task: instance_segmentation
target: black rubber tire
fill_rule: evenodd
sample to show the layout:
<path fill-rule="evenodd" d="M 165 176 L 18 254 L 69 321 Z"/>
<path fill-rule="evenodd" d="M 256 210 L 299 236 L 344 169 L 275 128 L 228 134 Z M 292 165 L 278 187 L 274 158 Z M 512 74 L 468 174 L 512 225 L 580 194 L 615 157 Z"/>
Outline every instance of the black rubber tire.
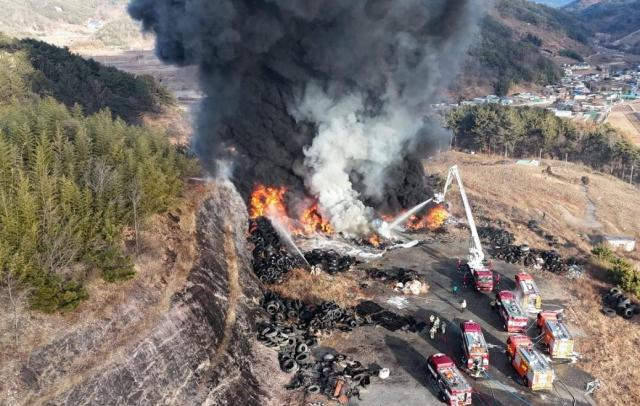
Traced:
<path fill-rule="evenodd" d="M 524 376 L 522 379 L 523 385 L 528 388 L 529 386 L 529 382 L 527 376 Z"/>
<path fill-rule="evenodd" d="M 288 372 L 293 372 L 296 368 L 297 365 L 295 361 L 291 359 L 287 359 L 281 363 L 281 369 L 285 372 L 290 373 Z"/>
<path fill-rule="evenodd" d="M 309 353 L 299 353 L 295 358 L 296 362 L 302 364 L 306 363 L 310 361 L 311 357 Z"/>
<path fill-rule="evenodd" d="M 315 394 L 320 393 L 321 390 L 320 386 L 316 385 L 311 385 L 306 388 L 306 392 L 310 394 Z"/>
<path fill-rule="evenodd" d="M 309 349 L 307 345 L 303 343 L 301 343 L 296 347 L 296 351 L 299 355 L 301 353 L 305 353 L 309 352 Z"/>
<path fill-rule="evenodd" d="M 609 291 L 610 294 L 613 295 L 617 295 L 622 294 L 622 290 L 620 288 L 616 287 L 612 287 Z"/>
<path fill-rule="evenodd" d="M 352 381 L 355 386 L 359 385 L 366 376 L 366 373 L 358 373 L 352 377 Z"/>
<path fill-rule="evenodd" d="M 609 317 L 611 318 L 616 316 L 617 314 L 615 310 L 611 308 L 607 307 L 606 307 L 602 309 L 603 314 L 607 317 Z"/>
<path fill-rule="evenodd" d="M 635 313 L 633 308 L 632 307 L 628 307 L 623 310 L 622 309 L 621 315 L 626 319 L 631 319 L 634 315 Z"/>

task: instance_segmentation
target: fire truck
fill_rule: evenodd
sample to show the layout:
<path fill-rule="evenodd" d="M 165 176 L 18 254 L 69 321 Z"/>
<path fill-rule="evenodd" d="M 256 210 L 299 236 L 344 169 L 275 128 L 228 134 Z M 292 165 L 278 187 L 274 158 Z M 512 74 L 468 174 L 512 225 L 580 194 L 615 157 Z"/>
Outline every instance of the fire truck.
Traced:
<path fill-rule="evenodd" d="M 460 326 L 463 338 L 463 354 L 464 352 L 463 364 L 466 368 L 467 371 L 472 377 L 477 378 L 483 375 L 484 371 L 489 369 L 489 351 L 483 334 L 479 324 L 470 320 L 461 323 Z"/>
<path fill-rule="evenodd" d="M 485 262 L 485 257 L 467 196 L 459 171 L 457 166 L 452 166 L 449 170 L 443 193 L 442 195 L 436 197 L 436 202 L 442 203 L 455 176 L 461 196 L 468 224 L 471 234 L 471 240 L 468 258 L 463 270 L 470 272 L 473 279 L 476 290 L 480 291 L 489 292 L 494 289 L 493 275 L 492 271 Z"/>
<path fill-rule="evenodd" d="M 559 311 L 541 311 L 537 317 L 537 324 L 543 335 L 543 341 L 548 348 L 550 357 L 560 359 L 568 359 L 572 358 L 574 349 L 574 341 L 566 326 L 562 321 L 558 319 Z"/>
<path fill-rule="evenodd" d="M 523 309 L 531 313 L 538 313 L 541 309 L 541 297 L 540 292 L 532 276 L 525 272 L 521 272 L 515 275 L 516 288 L 515 292 L 519 302 Z"/>
<path fill-rule="evenodd" d="M 528 336 L 519 334 L 509 336 L 507 343 L 507 354 L 513 366 L 525 385 L 533 390 L 548 390 L 552 389 L 555 376 L 554 372 L 550 365 L 542 354 L 533 348 L 533 344 Z"/>
<path fill-rule="evenodd" d="M 428 371 L 430 376 L 437 386 L 442 400 L 448 403 L 449 406 L 460 406 L 472 404 L 472 388 L 464 378 L 451 359 L 446 354 L 438 353 L 428 357 Z"/>
<path fill-rule="evenodd" d="M 528 324 L 528 318 L 526 314 L 519 305 L 514 294 L 510 291 L 501 291 L 496 294 L 495 302 L 495 306 L 499 314 L 503 321 L 503 328 L 508 332 L 525 332 Z"/>

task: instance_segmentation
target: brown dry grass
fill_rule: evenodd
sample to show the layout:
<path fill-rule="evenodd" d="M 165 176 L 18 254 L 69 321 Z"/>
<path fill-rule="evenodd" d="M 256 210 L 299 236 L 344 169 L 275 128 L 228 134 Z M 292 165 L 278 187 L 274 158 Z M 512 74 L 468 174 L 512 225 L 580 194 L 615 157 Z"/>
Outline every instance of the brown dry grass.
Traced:
<path fill-rule="evenodd" d="M 477 220 L 483 217 L 503 222 L 520 238 L 533 246 L 543 242 L 534 234 L 528 231 L 524 226 L 529 219 L 539 220 L 546 230 L 558 236 L 562 236 L 575 231 L 567 222 L 567 218 L 582 218 L 586 209 L 586 203 L 580 187 L 580 178 L 585 172 L 573 170 L 570 165 L 560 162 L 551 162 L 553 176 L 548 175 L 543 171 L 546 166 L 532 167 L 501 164 L 502 158 L 483 155 L 471 155 L 454 152 L 450 152 L 442 155 L 426 164 L 428 172 L 444 173 L 452 165 L 457 163 Z M 447 199 L 452 205 L 452 211 L 456 216 L 464 217 L 464 212 L 455 184 Z"/>
<path fill-rule="evenodd" d="M 606 122 L 616 129 L 620 131 L 623 135 L 630 142 L 637 146 L 640 146 L 640 119 L 632 113 L 619 111 L 615 112 L 610 113 Z"/>
<path fill-rule="evenodd" d="M 640 386 L 636 383 L 640 381 L 640 368 L 635 367 L 635 362 L 640 355 L 640 330 L 636 321 L 627 321 L 620 317 L 607 318 L 602 314 L 598 305 L 594 302 L 594 298 L 599 297 L 599 289 L 606 288 L 605 284 L 590 279 L 577 281 L 575 288 L 576 303 L 571 308 L 578 324 L 586 331 L 590 338 L 581 340 L 579 350 L 583 357 L 580 364 L 583 368 L 601 381 L 603 387 L 595 393 L 596 400 L 601 404 L 614 405 L 631 405 L 636 404 L 640 398 Z"/>
<path fill-rule="evenodd" d="M 323 272 L 316 276 L 311 275 L 309 272 L 303 269 L 294 269 L 283 283 L 269 286 L 270 289 L 285 297 L 302 300 L 308 302 L 334 301 L 344 307 L 349 307 L 354 306 L 362 300 L 367 298 L 360 287 L 357 278 L 352 272 L 340 274 L 333 276 Z"/>
<path fill-rule="evenodd" d="M 132 280 L 119 283 L 108 283 L 97 277 L 86 286 L 90 297 L 75 311 L 46 314 L 30 311 L 24 301 L 18 310 L 20 318 L 19 333 L 20 338 L 17 349 L 13 342 L 13 316 L 7 312 L 0 312 L 0 398 L 10 399 L 13 393 L 19 386 L 19 366 L 37 349 L 71 333 L 107 323 L 119 323 L 119 316 L 132 311 L 144 313 L 144 316 L 127 325 L 114 341 L 103 347 L 98 346 L 89 358 L 78 358 L 73 367 L 79 373 L 71 373 L 68 382 L 57 382 L 59 390 L 73 384 L 73 380 L 82 379 L 87 371 L 108 359 L 115 359 L 121 355 L 116 349 L 125 349 L 127 343 L 151 327 L 154 321 L 161 317 L 169 307 L 172 295 L 182 287 L 197 256 L 195 236 L 195 225 L 196 211 L 199 206 L 206 187 L 202 185 L 191 185 L 180 203 L 170 211 L 181 217 L 177 223 L 165 215 L 154 215 L 145 226 L 141 238 L 143 248 L 135 261 L 136 275 Z M 0 294 L 0 306 L 5 309 L 4 295 Z"/>

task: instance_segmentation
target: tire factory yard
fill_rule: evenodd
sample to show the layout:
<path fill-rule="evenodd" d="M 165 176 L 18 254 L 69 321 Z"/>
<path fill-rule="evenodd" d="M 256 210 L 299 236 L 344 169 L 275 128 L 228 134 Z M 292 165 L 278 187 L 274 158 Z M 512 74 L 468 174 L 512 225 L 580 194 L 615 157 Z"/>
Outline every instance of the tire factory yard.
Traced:
<path fill-rule="evenodd" d="M 632 404 L 639 394 L 634 384 L 640 372 L 624 366 L 626 358 L 637 358 L 637 315 L 631 320 L 603 315 L 602 295 L 612 286 L 591 259 L 588 235 L 605 232 L 636 232 L 638 222 L 624 220 L 633 209 L 628 202 L 638 197 L 635 188 L 577 165 L 548 161 L 552 169 L 520 167 L 487 157 L 448 153 L 428 162 L 428 169 L 442 173 L 453 163 L 458 163 L 481 231 L 482 244 L 495 274 L 500 275 L 493 292 L 478 292 L 459 269 L 469 253 L 469 234 L 455 185 L 447 198 L 451 217 L 439 231 L 412 231 L 399 234 L 404 244 L 384 242 L 380 245 L 337 237 L 321 238 L 293 237 L 310 263 L 302 266 L 291 248 L 279 265 L 286 269 L 282 274 L 264 274 L 275 266 L 257 262 L 254 250 L 254 270 L 265 283 L 265 291 L 272 291 L 262 304 L 269 315 L 257 328 L 259 341 L 265 345 L 265 362 L 257 367 L 261 374 L 270 374 L 273 382 L 272 404 L 327 405 L 345 403 L 356 405 L 411 405 L 442 404 L 441 393 L 427 372 L 428 357 L 439 352 L 448 355 L 460 369 L 464 352 L 460 323 L 471 319 L 480 325 L 489 350 L 490 366 L 485 376 L 475 379 L 461 372 L 472 388 L 473 405 L 559 405 Z M 551 359 L 542 341 L 535 313 L 530 313 L 526 333 L 556 373 L 552 390 L 533 391 L 525 386 L 506 356 L 508 334 L 498 313 L 492 306 L 496 291 L 516 289 L 515 275 L 524 270 L 535 279 L 542 297 L 542 310 L 562 310 L 563 320 L 576 343 L 571 360 Z M 496 247 L 504 243 L 488 238 L 486 230 L 508 230 L 510 249 Z M 274 337 L 277 331 L 294 342 L 306 341 L 302 351 L 279 344 L 264 335 Z M 437 317 L 447 326 L 444 335 L 439 328 L 432 340 L 429 329 L 431 315 Z M 513 251 L 525 252 L 532 258 L 537 255 L 544 257 L 547 265 L 535 267 Z M 418 292 L 403 291 L 395 284 L 399 281 L 420 281 Z M 382 312 L 365 317 L 360 309 L 373 304 Z M 293 328 L 280 330 L 292 320 L 290 311 L 298 306 L 294 313 L 301 319 Z M 592 180 L 587 187 L 579 181 L 586 172 Z M 341 385 L 355 389 L 346 397 Z M 611 194 L 595 196 L 596 189 Z M 544 192 L 544 198 L 535 200 L 536 193 Z M 270 307 L 280 302 L 281 310 Z M 467 309 L 461 310 L 463 299 Z M 400 269 L 400 278 L 393 277 Z"/>

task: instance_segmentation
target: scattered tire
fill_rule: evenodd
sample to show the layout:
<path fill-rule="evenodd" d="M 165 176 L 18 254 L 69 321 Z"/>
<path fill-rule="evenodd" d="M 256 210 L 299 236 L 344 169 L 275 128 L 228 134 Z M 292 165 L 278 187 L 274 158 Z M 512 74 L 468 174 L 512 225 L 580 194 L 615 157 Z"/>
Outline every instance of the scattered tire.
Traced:
<path fill-rule="evenodd" d="M 602 309 L 603 314 L 607 317 L 609 317 L 611 318 L 616 316 L 617 314 L 615 310 L 611 308 L 607 307 L 606 307 Z"/>
<path fill-rule="evenodd" d="M 316 385 L 311 385 L 306 388 L 307 393 L 311 394 L 315 394 L 319 393 L 321 389 L 320 386 Z"/>
<path fill-rule="evenodd" d="M 300 353 L 302 354 L 298 354 L 295 358 L 296 362 L 302 364 L 306 363 L 310 361 L 311 357 L 309 353 Z"/>
<path fill-rule="evenodd" d="M 622 290 L 620 288 L 616 287 L 612 287 L 609 291 L 610 294 L 613 295 L 618 295 L 622 294 Z"/>
<path fill-rule="evenodd" d="M 299 355 L 301 353 L 305 353 L 309 352 L 309 349 L 307 345 L 303 343 L 297 346 L 296 351 Z"/>
<path fill-rule="evenodd" d="M 360 385 L 363 380 L 366 376 L 366 374 L 364 373 L 359 373 L 355 375 L 354 375 L 352 379 L 353 384 L 357 386 L 358 385 Z"/>
<path fill-rule="evenodd" d="M 293 372 L 298 369 L 297 368 L 297 363 L 292 359 L 288 359 L 283 362 L 282 361 L 281 367 L 283 371 L 288 373 Z"/>
<path fill-rule="evenodd" d="M 632 307 L 628 307 L 624 309 L 621 314 L 625 319 L 631 319 L 634 315 L 634 310 Z"/>

